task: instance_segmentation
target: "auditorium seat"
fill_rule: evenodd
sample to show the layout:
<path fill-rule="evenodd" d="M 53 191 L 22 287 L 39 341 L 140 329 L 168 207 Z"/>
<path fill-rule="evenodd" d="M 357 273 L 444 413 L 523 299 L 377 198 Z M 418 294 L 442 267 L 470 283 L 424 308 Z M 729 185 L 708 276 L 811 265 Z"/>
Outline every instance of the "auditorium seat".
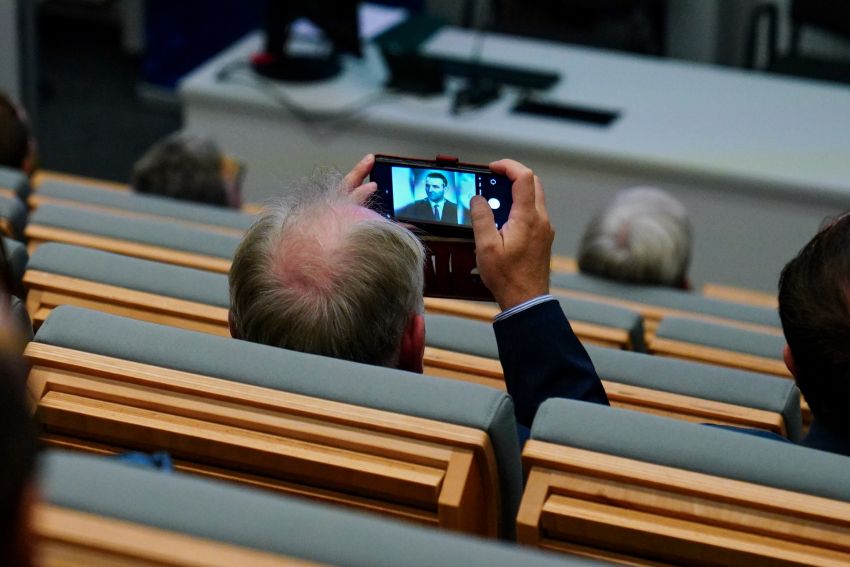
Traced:
<path fill-rule="evenodd" d="M 602 382 L 613 406 L 690 421 L 759 428 L 796 440 L 802 436 L 800 393 L 792 382 L 771 376 L 707 365 L 588 345 L 586 349 Z M 465 380 L 501 389 L 505 388 L 495 337 L 491 326 L 480 322 L 439 315 L 426 315 L 425 373 Z"/>
<path fill-rule="evenodd" d="M 658 326 L 656 336 L 650 343 L 650 350 L 656 354 L 704 362 L 781 376 L 787 378 L 791 376 L 783 361 L 784 336 L 771 334 L 687 318 L 673 317 L 665 317 Z"/>
<path fill-rule="evenodd" d="M 170 219 L 184 225 L 240 236 L 244 233 L 254 220 L 253 216 L 237 211 L 205 204 L 191 203 L 154 195 L 142 195 L 129 192 L 108 190 L 76 183 L 53 180 L 45 180 L 38 186 L 38 191 L 29 197 L 28 202 L 32 210 L 48 203 L 72 207 L 79 207 L 111 214 L 158 220 Z"/>
<path fill-rule="evenodd" d="M 553 273 L 551 279 L 554 294 L 564 296 L 601 301 L 631 309 L 640 313 L 644 318 L 648 338 L 652 337 L 658 324 L 663 317 L 672 316 L 686 316 L 776 334 L 781 334 L 779 318 L 776 309 L 742 305 L 710 298 L 692 292 L 664 287 L 635 285 L 610 281 L 578 273 L 573 274 Z"/>
<path fill-rule="evenodd" d="M 27 308 L 36 328 L 42 323 L 54 307 L 61 305 L 74 305 L 148 321 L 225 336 L 229 336 L 228 316 L 229 300 L 227 275 L 130 257 L 79 246 L 49 242 L 38 247 L 32 255 L 23 281 L 28 289 Z"/>
<path fill-rule="evenodd" d="M 99 565 L 132 564 L 150 558 L 151 564 L 172 566 L 289 565 L 286 559 L 297 560 L 299 565 L 346 565 L 354 567 L 397 566 L 447 567 L 457 565 L 469 567 L 557 567 L 597 565 L 577 557 L 560 557 L 507 544 L 462 536 L 381 518 L 216 482 L 178 473 L 166 474 L 99 457 L 51 451 L 43 458 L 42 489 L 45 502 L 37 513 L 35 525 L 42 552 L 49 558 L 74 553 L 87 557 L 100 550 L 107 559 Z M 109 557 L 128 558 L 128 562 L 108 562 Z M 110 539 L 119 537 L 126 538 L 118 543 Z M 150 538 L 147 547 L 142 537 Z M 84 524 L 67 524 L 81 520 Z"/>
<path fill-rule="evenodd" d="M 123 318 L 66 305 L 54 309 L 24 353 L 32 368 L 28 381 L 47 444 L 91 451 L 168 450 L 181 469 L 382 513 L 422 523 L 491 536 L 511 537 L 521 490 L 519 450 L 513 404 L 505 393 L 481 386 L 317 356 Z"/>
<path fill-rule="evenodd" d="M 739 432 L 569 400 L 551 399 L 541 406 L 522 456 L 527 479 L 516 530 L 519 542 L 548 549 L 578 552 L 642 564 L 709 565 L 837 565 L 850 563 L 850 458 Z"/>
<path fill-rule="evenodd" d="M 44 242 L 61 242 L 94 248 L 116 253 L 227 274 L 233 256 L 239 243 L 239 237 L 179 225 L 174 222 L 125 217 L 71 207 L 45 204 L 32 215 L 25 231 L 31 252 Z"/>
<path fill-rule="evenodd" d="M 774 309 L 778 309 L 778 301 L 775 293 L 767 293 L 749 289 L 719 284 L 707 283 L 703 285 L 701 292 L 706 297 L 741 304 Z"/>
<path fill-rule="evenodd" d="M 550 263 L 551 272 L 575 273 L 578 269 L 576 261 L 572 258 L 561 255 L 553 254 Z"/>
<path fill-rule="evenodd" d="M 22 280 L 29 260 L 29 256 L 26 246 L 19 241 L 3 237 L 3 242 L 10 271 L 10 275 L 13 282 L 18 289 L 12 289 L 12 293 L 21 297 L 23 296 Z"/>
<path fill-rule="evenodd" d="M 17 239 L 22 239 L 27 220 L 27 212 L 26 208 L 20 200 L 15 196 L 0 194 L 0 235 L 8 238 Z"/>
<path fill-rule="evenodd" d="M 29 195 L 31 190 L 29 179 L 25 173 L 20 170 L 3 166 L 0 166 L 0 194 L 4 194 L 11 197 L 16 197 L 23 201 L 25 201 Z"/>
<path fill-rule="evenodd" d="M 582 342 L 623 349 L 641 351 L 646 351 L 643 321 L 640 315 L 632 310 L 596 301 L 557 297 L 569 320 L 574 331 Z M 494 303 L 425 297 L 426 312 L 434 314 L 445 314 L 479 321 L 490 322 L 500 311 L 499 307 Z"/>
<path fill-rule="evenodd" d="M 130 187 L 126 184 L 91 177 L 65 173 L 49 170 L 39 169 L 33 174 L 31 182 L 33 190 L 38 190 L 43 183 L 53 182 L 72 183 L 89 187 L 114 190 L 126 192 L 130 191 Z"/>

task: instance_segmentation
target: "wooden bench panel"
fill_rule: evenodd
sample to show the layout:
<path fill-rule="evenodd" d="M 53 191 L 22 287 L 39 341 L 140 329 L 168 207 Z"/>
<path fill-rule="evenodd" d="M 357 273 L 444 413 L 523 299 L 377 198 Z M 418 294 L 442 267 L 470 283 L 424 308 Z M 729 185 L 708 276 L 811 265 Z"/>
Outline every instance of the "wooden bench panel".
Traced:
<path fill-rule="evenodd" d="M 47 440 L 56 445 L 98 452 L 167 450 L 190 471 L 236 481 L 247 479 L 249 484 L 409 519 L 419 519 L 451 529 L 491 536 L 497 536 L 500 506 L 495 458 L 486 433 L 474 429 L 268 389 L 31 342 L 24 354 L 32 365 L 28 384 Z"/>
<path fill-rule="evenodd" d="M 100 179 L 77 175 L 57 172 L 49 170 L 40 169 L 33 174 L 31 181 L 31 185 L 34 190 L 37 190 L 41 183 L 47 181 L 54 181 L 66 183 L 74 183 L 104 189 L 123 191 L 130 191 L 129 185 Z"/>
<path fill-rule="evenodd" d="M 774 359 L 675 340 L 655 337 L 649 344 L 650 351 L 658 355 L 701 362 L 778 376 L 785 378 L 793 378 L 782 360 Z"/>
<path fill-rule="evenodd" d="M 223 336 L 230 336 L 228 321 L 228 309 L 109 285 L 66 276 L 28 269 L 24 276 L 24 285 L 29 290 L 26 303 L 27 309 L 36 330 L 54 307 L 61 305 L 72 305 L 146 321 Z"/>
<path fill-rule="evenodd" d="M 30 209 L 34 211 L 43 204 L 53 204 L 65 207 L 70 207 L 122 217 L 139 219 L 171 222 L 188 227 L 239 237 L 243 235 L 245 231 L 237 228 L 188 220 L 162 215 L 128 210 L 101 204 L 79 201 L 53 196 L 34 193 L 27 200 Z"/>
<path fill-rule="evenodd" d="M 775 293 L 769 293 L 736 287 L 718 284 L 706 283 L 702 289 L 702 296 L 751 306 L 778 309 L 778 300 Z"/>
<path fill-rule="evenodd" d="M 428 313 L 451 315 L 490 323 L 500 311 L 499 307 L 486 303 L 472 301 L 425 297 L 425 308 Z M 631 350 L 633 346 L 628 331 L 580 321 L 571 320 L 570 324 L 577 337 L 583 342 L 596 345 L 627 350 Z"/>
<path fill-rule="evenodd" d="M 37 564 L 46 567 L 66 567 L 83 565 L 94 567 L 229 567 L 234 565 L 302 567 L 318 564 L 266 552 L 153 527 L 47 504 L 39 504 L 35 509 L 33 527 L 37 542 Z"/>
<path fill-rule="evenodd" d="M 595 293 L 559 288 L 551 288 L 552 295 L 594 301 L 628 309 L 638 312 L 644 319 L 646 342 L 649 343 L 654 338 L 656 330 L 662 318 L 668 316 L 683 317 L 750 330 L 767 333 L 779 336 L 783 333 L 778 327 L 746 322 L 695 312 L 642 303 L 635 301 L 622 299 Z"/>
<path fill-rule="evenodd" d="M 145 259 L 221 273 L 228 273 L 230 268 L 231 260 L 189 252 L 106 237 L 63 229 L 33 224 L 29 224 L 25 230 L 25 234 L 28 240 L 28 250 L 31 255 L 39 245 L 45 242 L 59 242 L 77 245 Z"/>
<path fill-rule="evenodd" d="M 555 550 L 576 546 L 598 550 L 601 556 L 612 554 L 634 559 L 638 564 L 657 561 L 683 565 L 836 565 L 850 563 L 850 504 L 818 497 L 532 440 L 525 445 L 523 460 L 528 479 L 518 518 L 518 540 L 522 543 Z"/>
<path fill-rule="evenodd" d="M 787 431 L 781 414 L 762 410 L 624 384 L 601 376 L 604 387 L 612 406 L 699 423 L 714 423 L 733 426 L 759 428 L 787 437 Z M 425 374 L 467 381 L 505 390 L 502 367 L 498 360 L 433 348 L 425 347 L 424 370 Z"/>

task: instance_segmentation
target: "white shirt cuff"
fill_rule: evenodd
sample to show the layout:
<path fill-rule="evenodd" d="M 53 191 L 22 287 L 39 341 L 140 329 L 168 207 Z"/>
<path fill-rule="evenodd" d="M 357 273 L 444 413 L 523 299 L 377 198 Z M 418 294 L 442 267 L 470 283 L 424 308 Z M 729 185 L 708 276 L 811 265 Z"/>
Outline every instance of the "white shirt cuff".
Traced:
<path fill-rule="evenodd" d="M 494 317 L 494 322 L 505 319 L 517 313 L 521 312 L 541 303 L 556 299 L 550 294 L 545 294 L 522 303 L 501 312 Z"/>

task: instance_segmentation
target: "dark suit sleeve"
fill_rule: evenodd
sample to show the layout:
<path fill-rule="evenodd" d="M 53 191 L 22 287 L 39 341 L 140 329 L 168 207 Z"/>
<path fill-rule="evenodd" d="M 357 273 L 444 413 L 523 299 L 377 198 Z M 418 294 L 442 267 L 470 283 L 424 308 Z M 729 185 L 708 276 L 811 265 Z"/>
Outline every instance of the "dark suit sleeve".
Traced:
<path fill-rule="evenodd" d="M 545 400 L 553 397 L 580 400 L 608 405 L 608 399 L 601 382 L 586 351 L 577 338 L 557 301 L 551 299 L 493 323 L 508 392 L 514 400 L 516 416 L 519 424 L 530 427 L 539 406 Z"/>

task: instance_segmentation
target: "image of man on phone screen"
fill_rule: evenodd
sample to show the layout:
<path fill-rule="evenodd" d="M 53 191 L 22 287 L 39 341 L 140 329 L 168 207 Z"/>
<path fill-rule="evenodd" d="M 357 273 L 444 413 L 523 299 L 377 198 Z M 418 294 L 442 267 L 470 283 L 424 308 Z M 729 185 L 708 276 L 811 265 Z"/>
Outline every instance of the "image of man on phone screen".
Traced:
<path fill-rule="evenodd" d="M 455 224 L 469 224 L 468 215 L 466 208 L 446 199 L 446 193 L 449 188 L 449 182 L 447 176 L 438 172 L 430 172 L 425 176 L 423 184 L 425 189 L 426 197 L 413 202 L 399 210 L 396 214 L 401 218 Z"/>

